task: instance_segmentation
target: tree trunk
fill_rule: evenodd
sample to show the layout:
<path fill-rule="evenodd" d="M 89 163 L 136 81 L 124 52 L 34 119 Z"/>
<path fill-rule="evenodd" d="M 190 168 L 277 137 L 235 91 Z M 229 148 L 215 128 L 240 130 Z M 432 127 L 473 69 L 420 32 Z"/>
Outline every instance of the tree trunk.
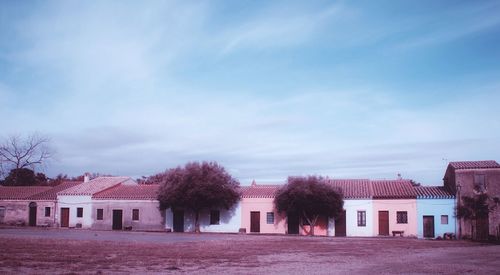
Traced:
<path fill-rule="evenodd" d="M 195 211 L 195 233 L 200 233 L 201 231 L 200 232 L 199 216 L 199 210 Z"/>

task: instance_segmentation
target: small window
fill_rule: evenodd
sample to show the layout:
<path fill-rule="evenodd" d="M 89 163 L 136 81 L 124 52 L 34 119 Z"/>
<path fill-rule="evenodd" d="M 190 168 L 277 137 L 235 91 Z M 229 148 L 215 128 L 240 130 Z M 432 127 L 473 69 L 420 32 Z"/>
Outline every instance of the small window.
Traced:
<path fill-rule="evenodd" d="M 211 225 L 215 225 L 220 224 L 220 212 L 217 210 L 212 210 L 210 213 L 210 223 Z"/>
<path fill-rule="evenodd" d="M 397 223 L 400 224 L 406 224 L 408 223 L 407 216 L 407 211 L 397 211 Z"/>
<path fill-rule="evenodd" d="M 45 207 L 45 217 L 50 217 L 51 213 L 51 208 L 49 207 Z"/>
<path fill-rule="evenodd" d="M 484 174 L 480 174 L 478 175 L 474 175 L 474 190 L 477 192 L 482 193 L 486 192 L 486 179 Z"/>
<path fill-rule="evenodd" d="M 103 220 L 103 209 L 97 209 L 97 213 L 96 218 L 98 220 Z"/>
<path fill-rule="evenodd" d="M 448 224 L 448 215 L 441 215 L 441 224 Z"/>
<path fill-rule="evenodd" d="M 267 224 L 274 224 L 274 212 L 267 212 L 266 217 Z"/>
<path fill-rule="evenodd" d="M 366 225 L 366 211 L 357 211 L 357 223 L 358 227 L 365 227 Z"/>
<path fill-rule="evenodd" d="M 133 209 L 132 214 L 132 220 L 137 221 L 139 220 L 139 209 Z"/>
<path fill-rule="evenodd" d="M 81 207 L 77 208 L 77 217 L 83 217 L 83 208 L 79 208 Z"/>

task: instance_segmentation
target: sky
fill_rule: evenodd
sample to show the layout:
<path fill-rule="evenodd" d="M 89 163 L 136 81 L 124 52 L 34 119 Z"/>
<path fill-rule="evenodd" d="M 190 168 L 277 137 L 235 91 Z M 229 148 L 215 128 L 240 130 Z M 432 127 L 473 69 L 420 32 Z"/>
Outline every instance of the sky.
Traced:
<path fill-rule="evenodd" d="M 36 132 L 50 137 L 55 158 L 39 169 L 52 177 L 60 173 L 76 176 L 88 172 L 136 177 L 147 176 L 193 161 L 216 161 L 245 186 L 253 180 L 262 183 L 284 182 L 288 176 L 317 175 L 339 178 L 395 179 L 398 174 L 426 185 L 440 185 L 448 161 L 500 159 L 500 2 L 492 1 L 0 1 L 0 136 L 25 135 Z"/>

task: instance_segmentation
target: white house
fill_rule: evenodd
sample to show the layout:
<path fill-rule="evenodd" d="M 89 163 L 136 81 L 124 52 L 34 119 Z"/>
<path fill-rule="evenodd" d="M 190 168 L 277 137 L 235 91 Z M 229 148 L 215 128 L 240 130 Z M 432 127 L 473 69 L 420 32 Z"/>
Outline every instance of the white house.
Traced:
<path fill-rule="evenodd" d="M 91 228 L 93 222 L 92 215 L 92 196 L 97 193 L 120 184 L 125 185 L 137 185 L 137 182 L 128 177 L 99 177 L 89 181 L 87 180 L 80 184 L 57 193 L 58 208 L 56 214 L 56 219 L 61 227 Z"/>

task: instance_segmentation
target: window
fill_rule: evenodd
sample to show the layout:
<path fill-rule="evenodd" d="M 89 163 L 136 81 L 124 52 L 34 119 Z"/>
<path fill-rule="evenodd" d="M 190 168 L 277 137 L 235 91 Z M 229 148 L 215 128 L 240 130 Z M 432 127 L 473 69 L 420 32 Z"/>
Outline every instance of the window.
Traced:
<path fill-rule="evenodd" d="M 274 212 L 267 212 L 266 217 L 267 224 L 274 224 Z"/>
<path fill-rule="evenodd" d="M 481 175 L 474 175 L 474 190 L 477 192 L 482 193 L 486 192 L 486 182 L 485 175 L 483 174 Z"/>
<path fill-rule="evenodd" d="M 400 224 L 406 224 L 408 223 L 407 218 L 407 211 L 397 211 L 397 223 Z"/>
<path fill-rule="evenodd" d="M 441 224 L 448 224 L 448 215 L 441 215 Z"/>
<path fill-rule="evenodd" d="M 51 208 L 49 207 L 45 207 L 45 217 L 50 217 L 51 213 Z"/>
<path fill-rule="evenodd" d="M 133 209 L 132 214 L 132 220 L 137 221 L 139 220 L 139 209 Z"/>
<path fill-rule="evenodd" d="M 77 208 L 77 217 L 83 217 L 83 208 Z"/>
<path fill-rule="evenodd" d="M 366 225 L 366 211 L 357 211 L 357 223 L 358 227 L 365 227 Z"/>
<path fill-rule="evenodd" d="M 210 223 L 211 225 L 215 225 L 220 223 L 220 212 L 217 210 L 212 210 L 210 213 Z"/>
<path fill-rule="evenodd" d="M 97 209 L 97 213 L 96 218 L 98 220 L 103 220 L 103 209 Z"/>

